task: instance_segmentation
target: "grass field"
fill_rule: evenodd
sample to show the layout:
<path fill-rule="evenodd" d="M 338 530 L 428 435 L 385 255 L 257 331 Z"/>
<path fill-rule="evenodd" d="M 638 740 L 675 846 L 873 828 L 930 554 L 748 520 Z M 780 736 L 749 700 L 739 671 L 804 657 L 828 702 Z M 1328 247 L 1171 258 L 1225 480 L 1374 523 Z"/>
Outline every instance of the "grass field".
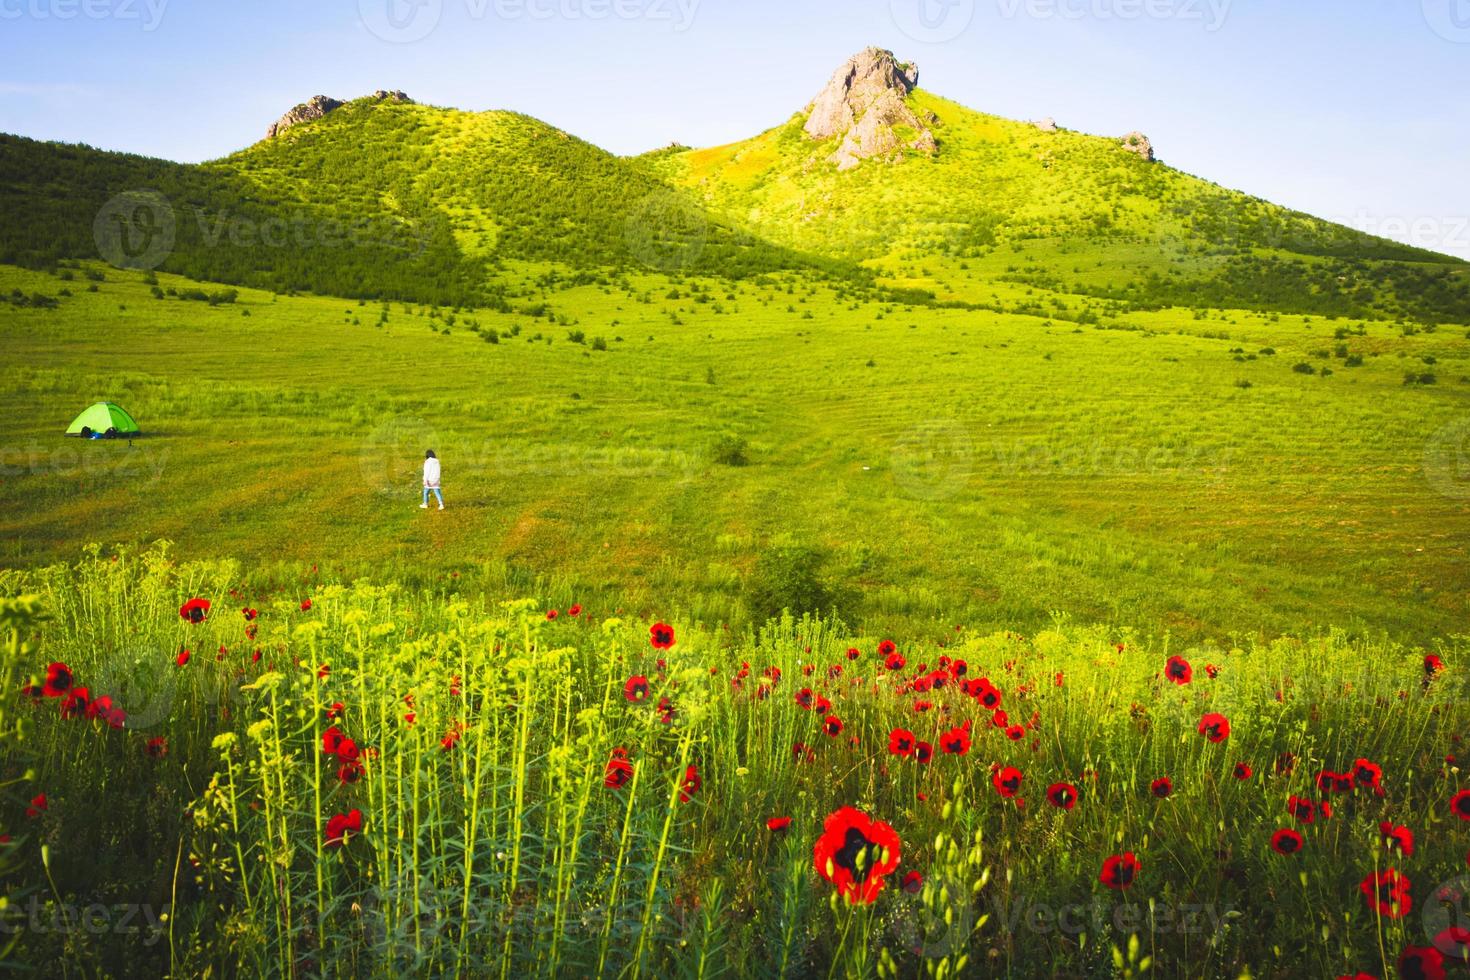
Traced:
<path fill-rule="evenodd" d="M 3 914 L 26 962 L 55 975 L 80 962 L 112 975 L 887 976 L 1316 976 L 1386 970 L 1405 946 L 1464 954 L 1466 941 L 1446 932 L 1470 844 L 1470 798 L 1457 762 L 1467 721 L 1461 640 L 1432 662 L 1401 647 L 1340 637 L 1255 644 L 1177 659 L 1099 628 L 1063 627 L 1024 635 L 960 630 L 941 649 L 789 618 L 755 635 L 614 616 L 598 605 L 547 606 L 310 577 L 260 592 L 241 588 L 252 568 L 231 562 L 178 562 L 156 550 L 122 557 L 95 551 L 71 565 L 0 574 L 2 588 L 34 599 L 3 606 L 5 685 L 35 680 L 34 695 L 4 708 L 7 759 L 33 767 L 27 817 L 5 822 L 0 858 L 23 885 Z M 1364 899 L 1362 880 L 1382 873 L 1384 906 Z M 39 842 L 46 869 L 18 863 Z M 1116 878 L 1117 859 L 1138 861 L 1134 878 Z M 194 623 L 183 615 L 198 598 L 210 602 Z"/>
<path fill-rule="evenodd" d="M 1088 325 L 1040 316 L 859 302 L 811 280 L 699 281 L 635 275 L 547 287 L 545 267 L 521 266 L 509 290 L 518 310 L 546 304 L 543 317 L 241 292 L 231 305 L 152 297 L 141 273 L 107 270 L 101 283 L 0 268 L 0 293 L 64 295 L 56 308 L 0 307 L 8 350 L 0 376 L 6 403 L 0 530 L 6 563 L 25 566 L 74 557 L 81 543 L 173 541 L 182 557 L 235 556 L 260 572 L 301 563 L 430 585 L 457 573 L 494 591 L 510 581 L 552 597 L 603 595 L 632 610 L 671 605 L 704 622 L 743 621 L 749 582 L 762 555 L 789 543 L 819 548 L 851 624 L 939 638 L 954 624 L 1034 630 L 1057 614 L 1196 644 L 1334 628 L 1421 644 L 1461 631 L 1470 602 L 1469 527 L 1453 440 L 1470 404 L 1465 330 L 1230 311 L 1129 312 Z M 62 440 L 58 435 L 81 407 L 107 397 L 128 407 L 149 435 L 131 445 Z M 431 446 L 444 458 L 449 509 L 426 514 L 417 509 L 418 462 Z M 748 466 L 721 465 L 715 452 L 728 436 L 745 442 Z M 1434 372 L 1436 385 L 1404 385 L 1406 372 Z M 162 274 L 160 292 L 195 285 Z M 1331 376 L 1297 373 L 1298 364 L 1332 368 Z"/>
<path fill-rule="evenodd" d="M 835 78 L 889 79 L 873 115 L 825 141 L 807 138 L 804 114 L 737 144 L 620 157 L 518 112 L 469 113 L 374 95 L 223 158 L 194 166 L 0 134 L 0 686 L 0 959 L 47 976 L 1029 977 L 1443 977 L 1470 964 L 1470 788 L 1460 767 L 1470 715 L 1470 264 L 1288 210 L 1143 158 L 1120 140 L 1000 119 L 918 89 L 892 53 L 867 50 Z M 70 420 L 103 399 L 124 405 L 144 429 L 134 440 L 65 439 Z M 447 510 L 420 508 L 421 463 L 430 448 L 442 459 Z M 858 167 L 837 170 L 834 150 L 876 147 Z"/>

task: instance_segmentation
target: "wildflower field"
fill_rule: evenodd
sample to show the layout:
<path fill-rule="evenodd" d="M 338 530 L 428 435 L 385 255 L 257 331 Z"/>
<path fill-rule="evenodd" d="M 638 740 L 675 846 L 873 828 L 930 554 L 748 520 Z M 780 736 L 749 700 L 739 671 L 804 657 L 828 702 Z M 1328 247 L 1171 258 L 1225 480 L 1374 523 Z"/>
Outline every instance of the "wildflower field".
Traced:
<path fill-rule="evenodd" d="M 498 599 L 313 575 L 267 581 L 232 562 L 174 562 L 163 547 L 1 574 L 5 640 L 3 869 L 8 953 L 50 975 L 883 976 L 1439 976 L 1461 970 L 1470 939 L 1456 914 L 1470 885 L 1470 784 L 1457 765 L 1467 721 L 1464 641 L 1426 651 L 1326 634 L 1230 648 L 1168 648 L 1109 631 L 1060 625 L 1027 636 L 954 629 L 943 642 L 860 635 L 810 616 L 743 633 L 681 618 L 515 596 Z"/>

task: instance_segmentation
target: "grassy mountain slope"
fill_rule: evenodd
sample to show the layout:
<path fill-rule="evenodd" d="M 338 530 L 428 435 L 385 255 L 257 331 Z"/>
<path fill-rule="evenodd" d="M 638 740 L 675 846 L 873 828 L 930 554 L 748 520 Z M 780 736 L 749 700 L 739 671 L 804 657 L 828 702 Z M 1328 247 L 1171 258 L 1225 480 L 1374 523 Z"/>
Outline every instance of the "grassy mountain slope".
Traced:
<path fill-rule="evenodd" d="M 0 229 L 0 261 L 44 269 L 63 259 L 98 255 L 93 223 L 115 195 L 140 192 L 159 194 L 173 218 L 174 242 L 161 269 L 198 279 L 279 290 L 457 305 L 496 304 L 495 270 L 501 259 L 552 260 L 573 268 L 646 266 L 670 272 L 713 272 L 732 277 L 814 265 L 843 276 L 860 275 L 851 264 L 806 258 L 760 241 L 708 216 L 687 194 L 664 184 L 647 170 L 528 117 L 506 112 L 470 113 L 413 105 L 380 104 L 366 98 L 219 161 L 195 166 L 0 135 L 0 203 L 8 219 Z"/>
<path fill-rule="evenodd" d="M 1058 131 L 979 113 L 920 89 L 906 99 L 916 115 L 933 120 L 938 154 L 910 153 L 899 165 L 872 160 L 843 173 L 827 160 L 840 140 L 812 141 L 803 131 L 804 113 L 748 141 L 715 148 L 652 154 L 644 158 L 653 171 L 698 192 L 712 209 L 792 247 L 867 260 L 910 285 L 935 287 L 940 279 L 910 266 L 946 267 L 952 299 L 981 299 L 984 283 L 1005 282 L 1126 301 L 1133 306 L 1211 305 L 1348 315 L 1399 315 L 1470 322 L 1470 264 L 1374 237 L 1234 192 L 1130 153 L 1115 139 Z"/>

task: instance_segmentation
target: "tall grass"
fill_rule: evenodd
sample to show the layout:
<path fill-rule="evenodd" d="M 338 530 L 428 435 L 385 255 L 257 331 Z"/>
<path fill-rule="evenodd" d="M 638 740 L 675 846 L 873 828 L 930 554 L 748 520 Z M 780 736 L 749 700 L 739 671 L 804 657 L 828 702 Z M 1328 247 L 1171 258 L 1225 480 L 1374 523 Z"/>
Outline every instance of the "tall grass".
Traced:
<path fill-rule="evenodd" d="M 61 716 L 50 697 L 20 707 L 30 734 L 0 743 L 11 779 L 32 771 L 4 818 L 16 959 L 55 969 L 64 958 L 100 970 L 283 975 L 928 975 L 1140 972 L 1145 961 L 1164 975 L 1322 974 L 1382 967 L 1407 944 L 1427 945 L 1419 918 L 1384 919 L 1368 910 L 1357 885 L 1372 869 L 1395 866 L 1412 880 L 1416 910 L 1463 870 L 1470 828 L 1449 811 L 1466 720 L 1463 641 L 1438 651 L 1447 666 L 1426 680 L 1421 652 L 1332 634 L 1212 653 L 1186 651 L 1196 678 L 1182 687 L 1163 678 L 1165 649 L 1141 649 L 1103 629 L 1062 625 L 1035 635 L 955 633 L 945 648 L 897 645 L 907 664 L 887 670 L 874 637 L 851 636 L 840 623 L 786 618 L 744 636 L 674 623 L 678 641 L 666 652 L 650 647 L 649 624 L 590 609 L 549 620 L 545 604 L 305 579 L 299 589 L 257 594 L 233 562 L 173 562 L 162 548 L 115 559 L 96 551 L 74 565 L 0 574 L 0 592 L 26 594 L 48 619 L 10 619 L 15 670 L 40 676 L 53 660 L 130 712 L 125 728 Z M 902 862 L 872 906 L 849 906 L 813 867 L 812 849 L 828 813 L 852 805 L 891 825 L 902 839 Z M 149 905 L 160 921 L 136 935 L 36 928 L 25 912 L 31 895 L 43 910 L 103 902 Z M 1299 827 L 1286 811 L 1289 796 L 1320 798 L 1312 779 L 1362 757 L 1382 765 L 1384 793 L 1336 794 L 1332 819 Z M 362 778 L 344 784 L 322 738 L 334 726 L 361 748 Z M 1097 881 L 1104 858 L 1130 850 L 1143 867 L 1134 887 L 1115 893 Z M 984 675 L 1000 689 L 1014 741 L 959 683 Z M 901 726 L 937 746 L 928 764 L 888 753 L 889 732 Z M 1409 825 L 1419 838 L 1411 858 L 1384 853 L 1377 832 L 1383 820 Z M 967 661 L 968 673 L 936 690 L 913 689 L 946 658 Z M 938 735 L 970 720 L 974 744 L 964 756 L 940 752 Z M 809 686 L 844 724 L 836 737 L 795 696 Z M 1017 766 L 1025 775 L 1017 799 L 1002 799 L 990 780 L 996 766 Z M 1228 715 L 1233 732 L 1217 746 L 1195 731 L 1204 711 Z M 1295 825 L 1307 839 L 1300 855 L 1272 853 L 1271 833 Z M 1043 794 L 1056 781 L 1078 786 L 1076 809 L 1055 809 Z M 203 624 L 181 620 L 178 606 L 196 595 L 213 603 Z M 603 785 L 617 749 L 634 770 L 621 789 Z M 45 790 L 50 808 L 31 821 L 19 814 L 20 798 Z M 363 828 L 334 844 L 326 828 L 356 810 Z M 634 704 L 623 693 L 631 675 L 648 677 L 649 697 Z M 1173 797 L 1150 796 L 1151 780 L 1171 776 Z M 152 759 L 144 746 L 162 736 L 168 754 Z M 249 640 L 244 606 L 260 608 Z"/>

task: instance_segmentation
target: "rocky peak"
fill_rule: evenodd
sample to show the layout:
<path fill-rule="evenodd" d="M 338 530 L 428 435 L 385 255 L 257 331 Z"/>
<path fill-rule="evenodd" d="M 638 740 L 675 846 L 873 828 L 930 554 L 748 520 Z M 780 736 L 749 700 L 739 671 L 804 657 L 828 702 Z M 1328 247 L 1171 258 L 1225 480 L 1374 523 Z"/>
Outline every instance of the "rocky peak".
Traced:
<path fill-rule="evenodd" d="M 905 102 L 918 83 L 917 66 L 898 62 L 892 52 L 871 47 L 847 60 L 809 107 L 804 130 L 810 139 L 824 141 L 842 136 L 843 142 L 829 158 L 841 170 L 853 169 L 866 159 L 879 158 L 892 162 L 901 162 L 905 149 L 932 154 L 938 147 L 930 126 L 938 121 L 930 115 L 922 120 Z M 911 131 L 901 136 L 894 129 L 901 126 Z"/>
<path fill-rule="evenodd" d="M 1137 155 L 1148 162 L 1154 162 L 1155 158 L 1153 145 L 1145 134 L 1136 131 L 1123 136 L 1121 143 L 1124 149 Z"/>
<path fill-rule="evenodd" d="M 1059 128 L 1054 118 L 1049 117 L 1031 122 L 1033 126 L 1043 132 L 1050 133 L 1058 132 Z"/>
<path fill-rule="evenodd" d="M 268 128 L 266 139 L 273 139 L 292 127 L 303 123 L 320 119 L 347 103 L 324 95 L 316 95 L 306 102 L 296 106 Z M 370 98 L 375 102 L 386 102 L 411 104 L 412 100 L 402 91 L 377 90 Z"/>

